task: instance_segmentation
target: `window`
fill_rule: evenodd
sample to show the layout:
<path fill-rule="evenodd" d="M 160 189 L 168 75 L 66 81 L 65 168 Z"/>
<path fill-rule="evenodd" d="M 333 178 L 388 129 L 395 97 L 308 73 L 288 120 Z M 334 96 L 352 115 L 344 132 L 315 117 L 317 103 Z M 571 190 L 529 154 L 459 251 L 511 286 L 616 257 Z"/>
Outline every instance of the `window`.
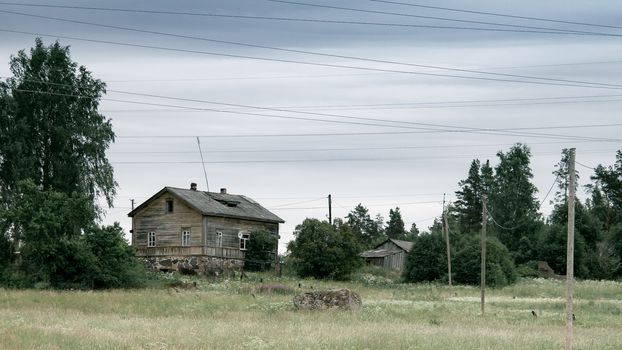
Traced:
<path fill-rule="evenodd" d="M 154 232 L 148 232 L 148 239 L 147 246 L 150 247 L 155 247 L 156 245 L 156 233 Z"/>
<path fill-rule="evenodd" d="M 219 231 L 219 232 L 216 233 L 216 246 L 218 247 L 222 247 L 223 243 L 223 233 Z"/>
<path fill-rule="evenodd" d="M 244 234 L 240 234 L 240 250 L 247 250 L 248 243 L 250 239 L 250 234 L 246 233 L 242 233 Z"/>
<path fill-rule="evenodd" d="M 190 228 L 184 228 L 183 230 L 182 228 L 181 241 L 181 245 L 184 246 L 189 246 L 190 244 L 190 237 L 191 235 Z"/>
<path fill-rule="evenodd" d="M 172 199 L 170 200 L 166 200 L 165 207 L 165 212 L 168 213 L 172 213 L 173 211 L 173 201 Z"/>

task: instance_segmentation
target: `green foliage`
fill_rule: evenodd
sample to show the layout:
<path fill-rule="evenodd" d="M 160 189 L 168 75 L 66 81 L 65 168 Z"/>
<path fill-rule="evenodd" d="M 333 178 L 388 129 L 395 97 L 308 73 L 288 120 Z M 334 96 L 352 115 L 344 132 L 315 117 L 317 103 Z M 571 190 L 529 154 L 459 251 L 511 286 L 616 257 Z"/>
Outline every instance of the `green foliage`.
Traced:
<path fill-rule="evenodd" d="M 277 235 L 266 230 L 260 230 L 251 233 L 250 239 L 245 256 L 244 269 L 250 271 L 264 271 L 270 269 L 273 265 L 275 257 L 274 255 L 277 247 L 278 241 Z"/>
<path fill-rule="evenodd" d="M 294 234 L 296 239 L 288 244 L 289 256 L 292 265 L 298 276 L 303 277 L 312 277 L 320 279 L 326 278 L 333 279 L 345 279 L 353 272 L 362 265 L 362 261 L 358 254 L 360 250 L 358 243 L 349 225 L 342 225 L 335 227 L 327 222 L 314 219 L 305 219 L 303 223 L 297 226 Z"/>
<path fill-rule="evenodd" d="M 71 60 L 68 47 L 62 46 L 57 42 L 46 48 L 39 38 L 29 55 L 23 50 L 11 58 L 10 67 L 13 77 L 8 79 L 0 97 L 4 102 L 0 103 L 1 112 L 0 127 L 3 136 L 0 145 L 0 195 L 5 201 L 16 191 L 18 182 L 29 178 L 45 190 L 52 189 L 65 193 L 79 192 L 88 194 L 92 200 L 99 195 L 104 196 L 110 205 L 114 196 L 116 184 L 113 179 L 113 171 L 104 152 L 115 138 L 110 121 L 97 112 L 99 101 L 105 90 L 105 83 L 93 78 L 86 69 Z"/>
<path fill-rule="evenodd" d="M 371 218 L 368 209 L 359 203 L 346 217 L 348 226 L 351 228 L 358 242 L 363 249 L 369 249 L 384 239 L 383 226 L 382 228 L 383 218 L 378 215 L 375 220 Z"/>
<path fill-rule="evenodd" d="M 517 278 L 515 267 L 508 249 L 495 237 L 487 237 L 486 248 L 486 285 L 493 287 L 502 287 L 515 282 Z M 464 238 L 453 260 L 453 268 L 454 280 L 458 283 L 474 285 L 479 285 L 480 281 L 481 263 L 481 254 L 480 237 L 473 235 Z"/>
<path fill-rule="evenodd" d="M 95 258 L 94 269 L 89 277 L 92 282 L 92 287 L 97 289 L 108 288 L 119 288 L 138 287 L 143 285 L 146 277 L 146 273 L 144 265 L 136 259 L 133 248 L 125 241 L 123 231 L 119 224 L 115 223 L 114 225 L 102 227 L 94 227 L 85 233 L 84 237 L 89 250 Z"/>
<path fill-rule="evenodd" d="M 405 225 L 403 220 L 401 214 L 399 207 L 396 207 L 395 210 L 390 209 L 389 214 L 389 221 L 387 222 L 387 226 L 385 230 L 386 237 L 401 240 L 405 240 L 407 233 L 405 229 Z"/>
<path fill-rule="evenodd" d="M 455 209 L 460 231 L 462 233 L 470 233 L 479 232 L 481 228 L 482 208 L 483 204 L 482 199 L 484 195 L 488 195 L 493 181 L 493 177 L 492 168 L 487 160 L 485 164 L 481 165 L 479 159 L 474 159 L 471 164 L 467 179 L 460 181 L 461 190 L 455 192 L 458 199 L 455 204 Z"/>
<path fill-rule="evenodd" d="M 111 122 L 98 112 L 99 100 L 105 92 L 105 84 L 91 76 L 90 72 L 71 60 L 69 49 L 56 42 L 48 47 L 38 38 L 29 53 L 23 50 L 11 57 L 10 68 L 13 76 L 0 83 L 0 267 L 5 267 L 3 284 L 21 287 L 88 288 L 106 288 L 134 286 L 140 283 L 143 271 L 132 250 L 124 240 L 121 228 L 117 225 L 102 228 L 95 225 L 101 213 L 96 200 L 103 196 L 111 206 L 116 190 L 112 167 L 106 157 L 105 151 L 114 140 Z M 11 253 L 7 258 L 7 250 L 19 248 L 19 255 Z"/>
<path fill-rule="evenodd" d="M 414 241 L 412 251 L 408 254 L 403 274 L 403 278 L 405 282 L 413 282 L 436 281 L 447 277 L 447 271 L 446 248 L 442 237 L 440 233 L 420 234 Z"/>
<path fill-rule="evenodd" d="M 594 176 L 590 177 L 595 182 L 591 187 L 593 191 L 593 197 L 592 197 L 594 209 L 596 213 L 603 223 L 605 230 L 608 230 L 617 223 L 622 222 L 622 151 L 618 150 L 616 154 L 616 161 L 614 165 L 606 167 L 602 165 L 598 165 L 594 172 Z"/>
<path fill-rule="evenodd" d="M 549 266 L 558 274 L 566 274 L 567 231 L 567 226 L 555 223 L 548 226 L 542 234 L 538 245 L 539 251 L 539 259 L 548 262 Z M 574 239 L 574 276 L 581 278 L 585 278 L 589 277 L 586 262 L 586 245 L 585 240 L 581 234 L 575 231 Z"/>
<path fill-rule="evenodd" d="M 566 201 L 568 196 L 569 178 L 569 173 L 570 149 L 564 148 L 562 151 L 562 157 L 559 163 L 555 165 L 556 170 L 552 172 L 556 177 L 559 190 L 556 193 L 555 199 L 558 202 Z M 575 194 L 578 186 L 579 172 L 576 169 L 575 172 L 576 181 L 574 186 Z"/>
<path fill-rule="evenodd" d="M 532 174 L 530 166 L 530 150 L 526 145 L 516 144 L 506 153 L 498 152 L 499 163 L 495 168 L 494 182 L 490 192 L 488 209 L 496 228 L 492 233 L 496 231 L 498 239 L 511 251 L 517 251 L 519 243 L 521 237 L 526 236 L 533 240 L 540 225 L 539 204 L 535 198 L 536 188 L 531 182 Z"/>

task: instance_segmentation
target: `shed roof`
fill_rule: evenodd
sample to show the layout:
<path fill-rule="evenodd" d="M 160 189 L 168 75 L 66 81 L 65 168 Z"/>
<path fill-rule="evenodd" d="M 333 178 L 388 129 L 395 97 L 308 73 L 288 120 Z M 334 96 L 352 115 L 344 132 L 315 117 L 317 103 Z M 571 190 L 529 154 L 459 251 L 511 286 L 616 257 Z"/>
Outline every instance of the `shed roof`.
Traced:
<path fill-rule="evenodd" d="M 201 191 L 171 187 L 165 187 L 129 213 L 128 216 L 132 217 L 145 207 L 151 202 L 165 193 L 170 193 L 204 215 L 244 219 L 268 222 L 282 223 L 285 221 L 271 212 L 252 199 L 242 195 L 227 194 Z"/>

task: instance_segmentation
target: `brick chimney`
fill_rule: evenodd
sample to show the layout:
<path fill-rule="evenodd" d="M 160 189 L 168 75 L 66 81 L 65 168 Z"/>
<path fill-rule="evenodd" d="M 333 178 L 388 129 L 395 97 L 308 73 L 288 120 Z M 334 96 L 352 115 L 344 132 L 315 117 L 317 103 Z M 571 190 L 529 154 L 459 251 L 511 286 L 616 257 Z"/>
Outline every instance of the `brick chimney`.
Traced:
<path fill-rule="evenodd" d="M 193 182 L 190 184 L 190 189 L 196 191 L 197 189 L 197 184 Z"/>
<path fill-rule="evenodd" d="M 227 194 L 227 189 L 225 188 L 221 188 L 220 191 L 221 194 Z"/>

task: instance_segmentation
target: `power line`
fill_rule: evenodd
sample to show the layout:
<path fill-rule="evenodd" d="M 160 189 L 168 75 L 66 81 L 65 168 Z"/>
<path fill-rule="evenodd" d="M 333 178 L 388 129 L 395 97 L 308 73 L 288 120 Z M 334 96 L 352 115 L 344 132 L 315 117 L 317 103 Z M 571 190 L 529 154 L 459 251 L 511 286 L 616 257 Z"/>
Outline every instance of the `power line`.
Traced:
<path fill-rule="evenodd" d="M 585 100 L 588 98 L 603 98 L 615 96 L 622 97 L 622 95 L 588 95 L 584 96 L 579 96 L 539 98 L 500 99 L 480 100 L 449 101 L 427 102 L 410 102 L 388 103 L 362 104 L 319 105 L 289 106 L 270 107 L 289 110 L 304 110 L 308 111 L 315 110 L 338 110 L 342 111 L 347 110 L 383 110 L 406 109 L 429 109 L 452 108 L 512 106 L 559 104 L 593 103 L 614 102 L 622 101 L 622 99 L 613 99 Z M 173 109 L 132 109 L 130 110 L 107 110 L 101 112 L 103 113 L 123 113 L 184 111 Z M 503 102 L 512 102 L 513 100 L 517 103 L 500 103 Z M 574 99 L 578 100 L 569 100 L 565 101 L 562 99 Z M 240 110 L 232 108 L 230 110 Z"/>
<path fill-rule="evenodd" d="M 553 182 L 551 186 L 547 192 L 545 196 L 541 201 L 539 205 L 540 208 L 546 200 L 557 182 L 559 178 L 559 174 L 558 174 Z"/>
<path fill-rule="evenodd" d="M 212 154 L 251 153 L 283 153 L 306 152 L 324 152 L 347 151 L 359 151 L 382 150 L 395 150 L 418 149 L 443 149 L 481 147 L 494 147 L 513 146 L 512 142 L 505 144 L 498 144 L 446 145 L 424 146 L 396 146 L 374 147 L 354 147 L 332 148 L 318 148 L 294 149 L 290 148 L 284 149 L 267 149 L 219 150 L 209 150 L 204 153 Z M 107 154 L 189 154 L 193 154 L 196 152 L 186 151 L 112 151 Z M 549 142 L 545 143 L 530 143 L 530 145 L 538 144 L 563 143 L 561 142 Z M 597 150 L 600 152 L 608 152 L 611 150 Z M 584 150 L 585 153 L 590 151 Z"/>
<path fill-rule="evenodd" d="M 105 40 L 91 39 L 69 36 L 39 33 L 20 31 L 0 28 L 0 31 L 18 34 L 53 37 L 66 39 L 122 46 L 188 53 L 246 59 L 254 60 L 295 64 L 335 68 L 340 68 L 369 71 L 407 74 L 437 77 L 456 78 L 463 79 L 518 83 L 542 85 L 577 87 L 589 88 L 612 89 L 618 90 L 622 89 L 622 85 L 601 83 L 579 82 L 568 81 L 568 83 L 563 83 L 561 79 L 545 78 L 531 78 L 545 81 L 520 80 L 514 79 L 495 78 L 476 76 L 465 76 L 461 75 L 421 72 L 356 66 L 326 63 L 321 63 L 287 59 L 271 58 L 207 51 L 175 48 L 151 45 L 127 43 Z M 499 73 L 489 73 L 495 75 L 503 75 Z"/>
<path fill-rule="evenodd" d="M 33 4 L 29 4 L 9 2 L 0 2 L 0 5 L 6 5 L 28 7 L 55 8 L 85 10 L 113 12 L 138 13 L 165 15 L 187 16 L 200 17 L 213 17 L 241 19 L 263 20 L 291 22 L 330 24 L 361 25 L 385 27 L 419 28 L 440 29 L 482 31 L 545 34 L 580 35 L 616 36 L 614 34 L 582 32 L 556 29 L 532 30 L 528 30 L 529 26 L 523 26 L 527 29 L 507 29 L 513 25 L 494 24 L 498 26 L 504 26 L 507 28 L 471 27 L 413 24 L 379 22 L 313 19 L 284 17 L 256 16 L 221 14 L 192 12 L 164 11 L 132 9 L 95 7 L 59 5 Z"/>
<path fill-rule="evenodd" d="M 575 163 L 581 166 L 591 170 L 596 170 L 596 168 L 585 165 L 575 160 Z"/>
<path fill-rule="evenodd" d="M 405 157 L 382 157 L 332 158 L 302 159 L 259 159 L 237 160 L 207 161 L 204 163 L 211 164 L 244 164 L 267 163 L 308 163 L 331 162 L 381 162 L 400 161 L 423 160 L 459 159 L 466 159 L 481 158 L 472 154 L 458 155 L 453 154 L 445 156 L 440 155 Z M 156 161 L 112 161 L 113 164 L 151 165 L 168 164 L 200 164 L 200 161 L 177 161 L 160 160 Z M 541 155 L 557 155 L 559 152 L 544 152 L 536 154 Z"/>
<path fill-rule="evenodd" d="M 282 207 L 286 207 L 294 205 L 304 204 L 308 203 L 315 202 L 322 200 L 325 200 L 325 198 L 313 198 L 313 199 L 301 201 L 290 203 L 283 204 L 274 206 L 271 206 L 271 209 L 281 209 Z"/>
<path fill-rule="evenodd" d="M 396 16 L 414 18 L 431 19 L 445 21 L 464 23 L 490 25 L 514 28 L 520 28 L 542 30 L 553 31 L 561 33 L 584 35 L 593 35 L 616 36 L 620 36 L 617 34 L 603 33 L 561 29 L 540 27 L 490 22 L 470 20 L 433 16 L 426 16 L 410 14 L 392 12 L 373 10 L 361 9 L 345 7 L 300 2 L 280 0 L 265 0 L 270 2 L 281 3 L 292 5 L 307 6 L 312 7 L 332 9 L 377 14 Z"/>
<path fill-rule="evenodd" d="M 445 67 L 433 65 L 427 65 L 377 59 L 345 55 L 341 55 L 310 51 L 306 50 L 290 49 L 278 47 L 209 38 L 187 35 L 183 35 L 157 31 L 148 30 L 88 22 L 48 16 L 29 14 L 12 11 L 0 10 L 0 12 L 32 17 L 99 27 L 107 28 L 172 37 L 218 43 L 246 47 L 258 48 L 293 53 L 325 57 L 345 59 L 376 63 L 380 63 L 439 70 L 495 76 L 525 79 L 533 79 L 554 82 L 559 82 L 575 84 L 584 84 L 622 88 L 622 85 L 561 79 L 520 75 L 512 74 L 489 72 L 480 70 L 465 69 Z M 467 78 L 463 76 L 450 76 L 452 77 Z M 427 73 L 418 72 L 427 75 Z"/>
<path fill-rule="evenodd" d="M 401 5 L 413 7 L 433 9 L 447 11 L 464 13 L 479 14 L 500 17 L 531 20 L 565 24 L 569 24 L 596 27 L 607 28 L 622 29 L 622 27 L 616 26 L 573 21 L 559 20 L 538 17 L 524 16 L 506 14 L 490 12 L 469 10 L 452 8 L 417 4 L 383 0 L 369 0 L 375 2 Z"/>
<path fill-rule="evenodd" d="M 541 133 L 515 132 L 510 129 L 488 129 L 414 122 L 389 120 L 376 118 L 368 118 L 348 116 L 333 114 L 298 111 L 291 111 L 266 107 L 262 107 L 193 99 L 171 97 L 158 95 L 112 90 L 107 91 L 146 97 L 152 97 L 156 98 L 230 106 L 249 108 L 264 110 L 283 112 L 338 118 L 368 121 L 397 123 L 417 126 L 412 126 L 381 124 L 376 124 L 368 122 L 357 122 L 341 120 L 335 120 L 275 115 L 271 115 L 259 113 L 232 111 L 222 109 L 206 108 L 198 108 L 179 106 L 174 107 L 202 110 L 222 113 L 247 115 L 274 118 L 322 122 L 344 124 L 387 127 L 395 128 L 425 130 L 420 133 L 439 132 L 454 132 L 473 133 L 489 135 L 505 135 L 531 137 L 537 137 L 557 139 L 604 141 L 621 141 L 618 139 L 611 139 L 576 136 Z M 19 89 L 13 89 L 16 91 L 82 98 L 82 95 L 76 95 L 33 90 Z M 106 100 L 129 103 L 171 107 L 171 105 L 112 99 L 106 99 Z M 62 85 L 64 84 L 47 83 L 54 85 Z"/>
<path fill-rule="evenodd" d="M 111 83 L 147 82 L 186 82 L 209 81 L 231 81 L 242 80 L 283 79 L 294 79 L 317 78 L 347 77 L 354 76 L 370 76 L 387 75 L 392 73 L 352 73 L 348 74 L 344 73 L 345 74 L 328 74 L 306 75 L 286 75 L 274 76 L 234 77 L 212 78 L 199 78 L 177 79 L 135 79 L 113 80 L 106 80 L 106 82 Z"/>
<path fill-rule="evenodd" d="M 365 104 L 339 107 L 324 106 L 320 105 L 314 106 L 286 106 L 270 107 L 282 109 L 289 111 L 382 111 L 430 109 L 456 109 L 471 108 L 494 107 L 510 107 L 517 106 L 522 107 L 548 105 L 583 104 L 593 104 L 622 102 L 622 98 L 618 99 L 580 100 L 565 100 L 538 102 L 497 103 L 481 104 L 462 104 L 464 105 L 452 104 L 444 105 L 438 104 L 434 104 L 418 106 L 407 103 L 397 103 L 392 106 L 366 106 Z M 173 112 L 178 113 L 182 112 L 186 113 L 201 112 L 192 110 L 173 108 L 155 108 L 153 109 L 104 109 L 99 112 L 104 113 L 120 113 L 124 114 L 135 113 L 160 113 Z M 249 110 L 249 108 L 226 108 L 222 110 L 232 111 Z"/>

